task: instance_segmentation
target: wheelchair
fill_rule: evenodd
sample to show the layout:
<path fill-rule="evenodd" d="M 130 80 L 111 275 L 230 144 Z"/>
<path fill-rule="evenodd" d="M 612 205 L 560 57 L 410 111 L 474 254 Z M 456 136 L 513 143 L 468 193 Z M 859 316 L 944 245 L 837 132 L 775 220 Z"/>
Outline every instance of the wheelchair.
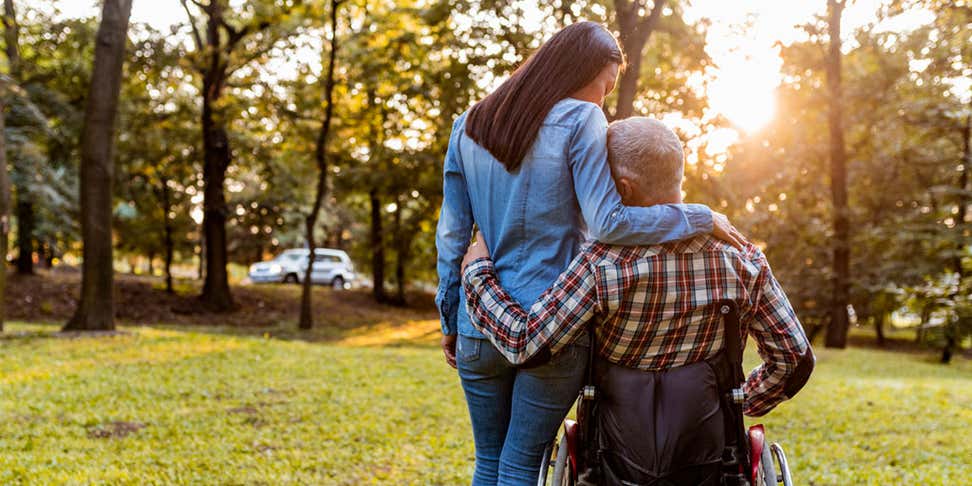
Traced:
<path fill-rule="evenodd" d="M 727 446 L 723 454 L 721 466 L 722 476 L 719 484 L 729 486 L 773 486 L 779 484 L 789 486 L 793 484 L 785 452 L 778 443 L 768 442 L 764 426 L 759 424 L 746 428 L 743 417 L 743 404 L 745 397 L 743 390 L 745 376 L 742 366 L 743 347 L 737 310 L 734 301 L 722 301 L 717 304 L 724 323 L 725 349 L 732 385 L 727 391 L 721 391 L 720 405 L 726 412 L 727 432 L 735 437 L 727 437 Z M 592 484 L 583 477 L 597 459 L 589 446 L 592 441 L 597 395 L 593 371 L 595 353 L 594 333 L 590 331 L 592 349 L 586 384 L 581 390 L 576 403 L 576 420 L 565 419 L 560 437 L 549 444 L 543 456 L 537 484 L 541 486 L 570 486 Z"/>

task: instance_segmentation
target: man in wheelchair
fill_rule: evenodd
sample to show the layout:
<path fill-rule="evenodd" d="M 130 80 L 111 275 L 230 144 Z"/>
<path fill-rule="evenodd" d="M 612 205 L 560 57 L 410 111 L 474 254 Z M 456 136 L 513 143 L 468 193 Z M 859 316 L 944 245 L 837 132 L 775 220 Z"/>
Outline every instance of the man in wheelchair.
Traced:
<path fill-rule="evenodd" d="M 643 485 L 724 484 L 727 446 L 739 438 L 732 430 L 743 425 L 726 410 L 724 396 L 733 387 L 731 365 L 724 351 L 729 340 L 741 348 L 748 335 L 755 339 L 762 362 L 745 379 L 743 413 L 759 417 L 799 391 L 809 378 L 815 358 L 801 325 L 761 250 L 748 243 L 741 251 L 706 234 L 685 240 L 645 247 L 610 246 L 596 242 L 587 245 L 552 286 L 527 310 L 503 290 L 482 240 L 471 246 L 464 262 L 463 285 L 472 322 L 511 363 L 528 366 L 545 361 L 590 328 L 594 329 L 593 381 L 598 389 L 592 436 L 585 439 L 593 470 L 584 475 L 590 483 Z M 615 182 L 625 205 L 682 204 L 681 187 L 685 156 L 678 137 L 659 122 L 638 116 L 611 124 L 608 134 L 609 160 Z M 726 302 L 732 305 L 740 336 L 726 339 L 723 324 Z"/>

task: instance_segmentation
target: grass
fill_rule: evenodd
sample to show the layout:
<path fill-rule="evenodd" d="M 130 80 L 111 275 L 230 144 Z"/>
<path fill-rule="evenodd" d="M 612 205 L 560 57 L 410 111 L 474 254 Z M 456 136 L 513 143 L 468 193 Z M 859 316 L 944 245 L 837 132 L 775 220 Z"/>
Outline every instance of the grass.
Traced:
<path fill-rule="evenodd" d="M 239 335 L 224 328 L 127 327 L 118 335 L 79 338 L 55 337 L 53 326 L 13 323 L 0 341 L 0 484 L 386 484 L 465 484 L 470 480 L 473 452 L 467 414 L 457 376 L 444 363 L 435 345 L 435 320 L 413 320 L 399 323 L 377 322 L 316 343 L 293 339 L 297 333 L 283 329 L 260 334 Z M 972 444 L 966 437 L 972 426 L 972 362 L 962 357 L 948 367 L 935 364 L 933 355 L 853 349 L 840 352 L 819 349 L 817 371 L 804 392 L 763 419 L 770 435 L 787 449 L 798 484 L 821 485 L 875 484 L 960 484 L 972 477 Z"/>

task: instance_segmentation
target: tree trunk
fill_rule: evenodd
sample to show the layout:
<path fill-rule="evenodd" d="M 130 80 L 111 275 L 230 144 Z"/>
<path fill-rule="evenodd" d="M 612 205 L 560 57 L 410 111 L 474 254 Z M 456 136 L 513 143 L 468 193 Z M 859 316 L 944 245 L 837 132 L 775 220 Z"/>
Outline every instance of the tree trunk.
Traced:
<path fill-rule="evenodd" d="M 884 347 L 886 343 L 884 331 L 884 326 L 886 321 L 887 315 L 885 312 L 881 311 L 878 315 L 874 316 L 875 328 L 876 335 L 877 341 L 878 346 Z"/>
<path fill-rule="evenodd" d="M 38 243 L 39 248 L 38 253 L 39 260 L 45 268 L 49 269 L 53 268 L 54 261 L 55 255 L 54 245 L 48 242 L 42 244 Z"/>
<path fill-rule="evenodd" d="M 918 328 L 916 331 L 916 337 L 915 342 L 919 344 L 923 343 L 925 337 L 926 329 L 931 317 L 932 309 L 931 305 L 926 305 L 922 307 L 920 315 L 920 323 Z"/>
<path fill-rule="evenodd" d="M 200 224 L 199 231 L 199 242 L 198 261 L 197 276 L 197 280 L 203 280 L 205 275 L 205 238 L 204 234 L 202 230 L 202 226 Z"/>
<path fill-rule="evenodd" d="M 201 126 L 203 142 L 203 178 L 204 182 L 203 227 L 205 258 L 205 277 L 200 301 L 207 310 L 217 312 L 230 311 L 235 307 L 229 286 L 227 268 L 228 254 L 226 224 L 228 211 L 224 187 L 226 172 L 231 162 L 231 152 L 224 118 L 215 112 L 222 94 L 228 67 L 224 56 L 224 44 L 220 31 L 224 6 L 221 2 L 213 1 L 203 9 L 207 14 L 205 46 L 197 46 L 208 53 L 206 66 L 202 70 L 202 87 L 203 107 L 201 117 Z"/>
<path fill-rule="evenodd" d="M 168 185 L 168 179 L 163 178 L 161 182 L 161 198 L 163 213 L 163 226 L 164 268 L 166 292 L 170 294 L 174 293 L 172 273 L 171 269 L 174 257 L 174 230 L 171 219 L 169 215 L 172 210 L 171 203 L 171 191 Z"/>
<path fill-rule="evenodd" d="M 19 25 L 16 20 L 16 11 L 13 0 L 4 0 L 4 17 L 3 21 L 5 29 L 6 52 L 8 60 L 11 78 L 16 82 L 20 82 L 20 68 L 21 60 L 19 46 Z"/>
<path fill-rule="evenodd" d="M 312 297 L 311 289 L 312 281 L 311 276 L 315 254 L 316 244 L 314 232 L 322 205 L 327 193 L 327 173 L 328 169 L 327 146 L 333 114 L 333 93 L 335 85 L 334 74 L 337 49 L 337 14 L 338 0 L 331 0 L 330 7 L 330 28 L 332 35 L 327 67 L 327 72 L 324 90 L 325 114 L 318 133 L 315 148 L 315 160 L 318 171 L 318 178 L 315 197 L 311 212 L 307 217 L 305 223 L 306 239 L 309 250 L 308 262 L 303 283 L 299 324 L 300 329 L 307 330 L 313 328 Z"/>
<path fill-rule="evenodd" d="M 155 252 L 149 252 L 146 257 L 147 259 L 147 265 L 146 270 L 149 277 L 154 276 L 154 264 Z"/>
<path fill-rule="evenodd" d="M 227 264 L 228 258 L 226 224 L 228 211 L 224 188 L 226 171 L 231 160 L 228 136 L 221 119 L 215 116 L 213 106 L 219 97 L 219 90 L 210 83 L 204 82 L 204 96 L 202 122 L 204 153 L 204 208 L 203 227 L 205 255 L 205 277 L 201 301 L 208 311 L 225 312 L 233 309 L 234 305 L 228 282 Z"/>
<path fill-rule="evenodd" d="M 945 338 L 946 342 L 941 355 L 940 362 L 943 364 L 949 364 L 953 355 L 954 350 L 957 344 L 957 340 L 953 332 L 946 331 L 946 335 Z"/>
<path fill-rule="evenodd" d="M 394 215 L 394 234 L 396 257 L 396 277 L 397 294 L 395 300 L 395 304 L 401 306 L 407 305 L 406 292 L 406 283 L 405 266 L 408 260 L 409 244 L 405 236 L 402 220 L 402 207 L 404 203 L 401 197 L 396 198 L 396 209 Z"/>
<path fill-rule="evenodd" d="M 833 258 L 834 285 L 831 312 L 831 322 L 826 332 L 825 346 L 829 348 L 846 348 L 849 324 L 847 308 L 849 301 L 850 277 L 850 234 L 847 188 L 846 157 L 842 116 L 841 45 L 840 22 L 844 5 L 843 1 L 828 0 L 828 19 L 829 45 L 826 66 L 829 106 L 828 119 L 830 138 L 830 155 L 834 237 L 832 250 Z"/>
<path fill-rule="evenodd" d="M 105 0 L 95 48 L 94 62 L 81 139 L 80 202 L 83 245 L 83 257 L 81 299 L 75 314 L 65 326 L 64 330 L 114 330 L 113 313 L 113 260 L 111 231 L 114 133 L 132 0 Z"/>
<path fill-rule="evenodd" d="M 5 302 L 7 274 L 7 255 L 9 242 L 8 238 L 9 230 L 10 196 L 10 186 L 8 178 L 7 169 L 5 135 L 5 98 L 7 87 L 4 83 L 0 87 L 0 108 L 0 332 L 3 331 L 6 314 Z"/>
<path fill-rule="evenodd" d="M 616 106 L 612 119 L 621 119 L 629 117 L 634 113 L 634 102 L 636 98 L 641 69 L 642 57 L 644 48 L 657 25 L 667 0 L 655 0 L 654 4 L 647 16 L 640 15 L 638 10 L 647 9 L 641 0 L 615 0 L 615 22 L 620 34 L 620 40 L 628 62 L 627 68 L 622 74 L 619 82 Z"/>
<path fill-rule="evenodd" d="M 370 241 L 372 252 L 372 267 L 373 295 L 376 301 L 380 303 L 388 302 L 384 287 L 384 282 L 385 278 L 384 273 L 385 266 L 384 239 L 382 224 L 381 203 L 377 189 L 372 188 L 369 194 L 370 198 L 371 212 L 371 226 Z"/>
<path fill-rule="evenodd" d="M 9 250 L 10 206 L 10 184 L 7 166 L 5 136 L 5 103 L 8 87 L 6 82 L 0 82 L 0 127 L 0 332 L 3 332 L 6 315 L 5 303 L 7 276 L 7 254 Z M 6 52 L 10 69 L 11 78 L 15 80 L 19 78 L 19 28 L 17 23 L 13 0 L 4 0 L 4 15 L 3 22 L 5 30 Z"/>
<path fill-rule="evenodd" d="M 965 220 L 967 216 L 969 201 L 970 197 L 966 191 L 969 191 L 969 173 L 972 169 L 972 133 L 972 114 L 966 117 L 962 133 L 963 147 L 963 157 L 961 162 L 962 170 L 960 174 L 958 183 L 960 191 L 958 206 L 958 211 L 956 215 L 957 248 L 952 264 L 955 272 L 959 275 L 960 279 L 965 276 L 964 268 L 962 264 L 962 258 L 966 244 L 966 238 L 964 234 L 968 224 Z"/>
<path fill-rule="evenodd" d="M 32 275 L 34 272 L 33 255 L 34 251 L 34 212 L 33 205 L 22 187 L 17 193 L 16 210 L 17 224 L 17 238 L 18 256 L 16 260 L 16 270 L 18 274 L 25 275 Z"/>

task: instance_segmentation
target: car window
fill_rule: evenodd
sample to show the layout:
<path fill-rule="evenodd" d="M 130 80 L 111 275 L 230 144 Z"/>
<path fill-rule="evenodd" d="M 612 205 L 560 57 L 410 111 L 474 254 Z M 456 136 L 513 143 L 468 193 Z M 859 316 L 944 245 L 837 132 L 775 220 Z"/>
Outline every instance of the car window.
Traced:
<path fill-rule="evenodd" d="M 341 261 L 339 257 L 332 255 L 316 255 L 315 262 L 336 263 L 340 263 Z"/>

